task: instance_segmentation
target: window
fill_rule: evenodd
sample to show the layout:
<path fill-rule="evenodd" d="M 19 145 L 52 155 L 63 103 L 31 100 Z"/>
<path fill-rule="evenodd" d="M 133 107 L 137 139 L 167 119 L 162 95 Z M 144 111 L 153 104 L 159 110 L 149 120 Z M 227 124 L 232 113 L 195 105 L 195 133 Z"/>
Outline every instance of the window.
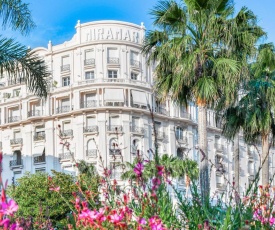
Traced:
<path fill-rule="evenodd" d="M 183 128 L 181 127 L 177 127 L 176 130 L 176 139 L 184 140 L 183 139 Z"/>
<path fill-rule="evenodd" d="M 177 156 L 179 159 L 183 159 L 184 157 L 184 150 L 182 148 L 178 148 L 177 151 Z"/>
<path fill-rule="evenodd" d="M 111 164 L 110 162 L 111 177 L 113 179 L 120 179 L 120 177 L 122 173 L 122 163 L 118 162 L 112 162 Z"/>
<path fill-rule="evenodd" d="M 35 141 L 40 140 L 44 140 L 45 138 L 45 127 L 43 126 L 37 126 L 35 129 L 35 134 L 34 139 Z"/>
<path fill-rule="evenodd" d="M 86 50 L 85 52 L 85 56 L 84 65 L 90 65 L 95 64 L 95 62 L 94 55 L 95 57 L 94 49 L 89 49 L 91 50 Z"/>
<path fill-rule="evenodd" d="M 66 71 L 70 70 L 69 57 L 70 56 L 63 56 L 61 59 L 61 71 Z"/>
<path fill-rule="evenodd" d="M 38 172 L 46 172 L 46 169 L 44 168 L 36 168 L 35 170 L 36 174 Z"/>
<path fill-rule="evenodd" d="M 135 67 L 139 67 L 140 64 L 138 58 L 138 53 L 133 51 L 131 51 L 130 56 L 130 64 Z"/>
<path fill-rule="evenodd" d="M 14 89 L 13 92 L 13 97 L 16 97 L 20 95 L 20 89 Z"/>
<path fill-rule="evenodd" d="M 250 175 L 254 175 L 254 162 L 252 161 L 248 161 L 248 172 Z"/>
<path fill-rule="evenodd" d="M 108 78 L 117 78 L 117 70 L 108 70 Z"/>
<path fill-rule="evenodd" d="M 94 79 L 94 71 L 87 71 L 89 72 L 85 72 L 85 79 L 87 80 Z"/>
<path fill-rule="evenodd" d="M 131 79 L 133 80 L 137 80 L 138 78 L 138 74 L 133 72 L 131 72 Z"/>
<path fill-rule="evenodd" d="M 62 86 L 64 87 L 65 86 L 69 86 L 70 84 L 70 77 L 66 77 L 62 78 Z"/>
<path fill-rule="evenodd" d="M 108 58 L 107 63 L 110 64 L 119 64 L 118 49 L 114 48 L 108 48 Z"/>
<path fill-rule="evenodd" d="M 14 131 L 14 139 L 18 139 L 22 137 L 21 134 L 21 132 L 19 131 Z"/>

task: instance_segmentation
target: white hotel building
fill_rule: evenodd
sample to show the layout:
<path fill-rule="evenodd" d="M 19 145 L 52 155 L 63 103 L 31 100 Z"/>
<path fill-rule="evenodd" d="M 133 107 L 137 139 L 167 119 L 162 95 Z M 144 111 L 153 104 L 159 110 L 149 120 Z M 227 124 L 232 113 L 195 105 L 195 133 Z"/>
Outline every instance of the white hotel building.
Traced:
<path fill-rule="evenodd" d="M 52 74 L 51 79 L 51 88 L 47 100 L 42 100 L 27 91 L 24 81 L 9 81 L 3 76 L 0 80 L 0 140 L 4 156 L 2 167 L 3 178 L 11 183 L 28 171 L 32 173 L 39 171 L 51 172 L 51 170 L 75 172 L 71 156 L 68 151 L 60 143 L 57 126 L 60 125 L 62 129 L 62 137 L 70 142 L 70 148 L 76 160 L 82 159 L 94 164 L 99 168 L 99 156 L 102 156 L 105 166 L 109 166 L 122 160 L 117 151 L 113 149 L 113 143 L 118 143 L 124 161 L 133 161 L 138 149 L 141 154 L 148 156 L 147 150 L 154 148 L 151 116 L 147 104 L 153 109 L 160 155 L 166 153 L 181 157 L 186 154 L 192 159 L 199 161 L 199 154 L 195 147 L 198 139 L 197 128 L 197 108 L 191 102 L 187 109 L 175 105 L 168 99 L 165 104 L 158 103 L 152 93 L 153 79 L 153 67 L 147 65 L 145 56 L 141 52 L 142 41 L 145 35 L 145 26 L 119 21 L 97 21 L 82 24 L 78 22 L 76 26 L 76 32 L 71 40 L 58 45 L 52 45 L 50 41 L 47 48 L 39 47 L 34 50 L 44 58 Z M 220 124 L 216 124 L 215 113 L 208 110 L 208 149 L 211 161 L 218 167 L 223 166 L 224 174 L 228 181 L 232 182 L 233 172 L 232 143 L 221 136 Z M 243 143 L 241 138 L 240 148 L 241 152 L 241 179 L 242 191 L 254 175 L 259 163 L 259 156 L 256 149 Z M 218 192 L 226 189 L 226 179 L 213 167 L 211 173 L 211 192 Z M 113 177 L 118 177 L 121 170 L 117 167 L 113 173 Z M 272 173 L 273 171 L 273 151 L 271 151 L 270 158 Z M 184 188 L 183 180 L 178 180 L 177 187 Z"/>

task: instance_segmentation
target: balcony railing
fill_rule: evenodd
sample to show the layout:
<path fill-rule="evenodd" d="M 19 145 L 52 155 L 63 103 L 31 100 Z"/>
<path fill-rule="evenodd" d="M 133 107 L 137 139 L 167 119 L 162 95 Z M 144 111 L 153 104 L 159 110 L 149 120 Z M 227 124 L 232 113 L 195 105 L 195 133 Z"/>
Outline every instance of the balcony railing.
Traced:
<path fill-rule="evenodd" d="M 223 151 L 224 147 L 222 144 L 215 143 L 214 146 L 217 152 L 218 151 Z"/>
<path fill-rule="evenodd" d="M 191 119 L 191 114 L 187 112 L 181 112 L 180 115 L 181 118 Z"/>
<path fill-rule="evenodd" d="M 83 131 L 84 133 L 93 132 L 98 132 L 98 126 L 88 126 L 83 128 L 84 130 Z"/>
<path fill-rule="evenodd" d="M 40 111 L 38 110 L 32 110 L 28 111 L 28 117 L 40 116 Z"/>
<path fill-rule="evenodd" d="M 62 107 L 58 107 L 57 106 L 56 111 L 57 114 L 61 113 L 65 113 L 70 111 L 70 106 L 60 106 Z"/>
<path fill-rule="evenodd" d="M 107 131 L 110 132 L 122 132 L 122 130 L 123 130 L 121 125 L 107 125 Z"/>
<path fill-rule="evenodd" d="M 34 159 L 34 164 L 41 163 L 45 163 L 46 161 L 46 157 L 44 153 L 43 155 L 39 156 L 35 156 Z"/>
<path fill-rule="evenodd" d="M 35 134 L 33 138 L 34 141 L 46 140 L 45 139 L 46 136 L 45 133 L 37 133 L 39 134 Z"/>
<path fill-rule="evenodd" d="M 130 62 L 131 66 L 138 67 L 139 69 L 140 65 L 140 62 L 137 60 L 131 59 Z"/>
<path fill-rule="evenodd" d="M 121 149 L 109 149 L 109 154 L 112 155 L 121 155 Z"/>
<path fill-rule="evenodd" d="M 62 160 L 70 160 L 74 158 L 74 153 L 72 152 L 65 152 L 67 153 L 63 153 L 59 154 L 59 159 Z"/>
<path fill-rule="evenodd" d="M 17 167 L 19 167 L 23 165 L 23 161 L 20 157 L 20 159 L 12 160 L 9 162 L 9 166 L 12 168 Z"/>
<path fill-rule="evenodd" d="M 130 128 L 130 132 L 139 133 L 140 134 L 144 134 L 145 133 L 145 129 L 141 127 L 133 125 L 131 125 Z"/>
<path fill-rule="evenodd" d="M 183 143 L 183 144 L 187 144 L 188 142 L 188 138 L 185 136 L 176 135 L 176 137 L 177 141 Z"/>
<path fill-rule="evenodd" d="M 89 157 L 97 157 L 97 149 L 90 149 L 86 150 L 86 156 Z"/>
<path fill-rule="evenodd" d="M 165 108 L 161 107 L 155 107 L 155 112 L 160 114 L 168 116 L 169 114 L 169 113 Z"/>
<path fill-rule="evenodd" d="M 113 57 L 108 57 L 107 62 L 109 64 L 119 64 L 119 58 Z"/>
<path fill-rule="evenodd" d="M 8 86 L 17 85 L 17 84 L 21 84 L 25 83 L 25 79 L 23 78 L 18 78 L 14 79 L 8 81 Z"/>
<path fill-rule="evenodd" d="M 95 100 L 90 100 L 86 101 L 82 101 L 80 106 L 82 107 L 80 108 L 90 108 L 98 106 L 97 105 L 97 101 Z"/>
<path fill-rule="evenodd" d="M 20 118 L 22 117 L 18 116 L 10 116 L 12 117 L 8 117 L 8 123 L 16 122 L 20 121 Z"/>
<path fill-rule="evenodd" d="M 114 102 L 106 101 L 105 100 L 104 105 L 107 106 L 122 107 L 124 106 L 124 102 Z"/>
<path fill-rule="evenodd" d="M 62 65 L 61 68 L 61 72 L 65 71 L 69 71 L 70 69 L 70 64 L 65 64 L 67 65 Z"/>
<path fill-rule="evenodd" d="M 156 130 L 157 138 L 158 139 L 164 139 L 165 137 L 165 132 L 157 131 Z"/>
<path fill-rule="evenodd" d="M 10 142 L 11 145 L 16 145 L 23 144 L 23 138 L 17 138 L 15 139 L 11 139 Z"/>
<path fill-rule="evenodd" d="M 88 65 L 94 65 L 95 63 L 95 59 L 93 58 L 89 59 L 84 60 L 84 64 L 85 66 Z"/>
<path fill-rule="evenodd" d="M 65 130 L 61 132 L 61 137 L 69 137 L 73 136 L 73 130 L 71 129 L 67 130 Z"/>

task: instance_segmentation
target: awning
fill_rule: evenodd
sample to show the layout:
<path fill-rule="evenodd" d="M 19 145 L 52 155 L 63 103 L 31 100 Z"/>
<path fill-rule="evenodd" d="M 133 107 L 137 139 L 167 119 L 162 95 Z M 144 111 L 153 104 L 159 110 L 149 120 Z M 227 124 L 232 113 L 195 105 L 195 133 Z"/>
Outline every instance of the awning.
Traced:
<path fill-rule="evenodd" d="M 118 102 L 124 102 L 124 94 L 123 89 L 105 89 L 104 99 L 105 101 Z"/>
<path fill-rule="evenodd" d="M 134 90 L 131 90 L 133 100 L 133 104 L 138 104 L 145 105 L 149 104 L 149 100 L 146 96 L 145 92 L 138 91 Z"/>
<path fill-rule="evenodd" d="M 34 146 L 33 156 L 42 156 L 44 151 L 45 147 L 44 145 L 40 145 L 38 146 Z"/>

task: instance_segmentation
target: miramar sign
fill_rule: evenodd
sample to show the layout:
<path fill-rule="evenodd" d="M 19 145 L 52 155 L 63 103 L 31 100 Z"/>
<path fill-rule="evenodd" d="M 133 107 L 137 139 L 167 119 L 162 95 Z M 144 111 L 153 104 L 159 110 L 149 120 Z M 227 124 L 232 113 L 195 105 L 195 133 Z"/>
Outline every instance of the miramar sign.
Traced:
<path fill-rule="evenodd" d="M 132 29 L 124 28 L 105 27 L 102 27 L 98 28 L 92 28 L 88 30 L 85 31 L 85 38 L 86 42 L 90 41 L 109 40 L 113 40 L 126 41 L 136 43 L 140 43 L 140 31 Z"/>

